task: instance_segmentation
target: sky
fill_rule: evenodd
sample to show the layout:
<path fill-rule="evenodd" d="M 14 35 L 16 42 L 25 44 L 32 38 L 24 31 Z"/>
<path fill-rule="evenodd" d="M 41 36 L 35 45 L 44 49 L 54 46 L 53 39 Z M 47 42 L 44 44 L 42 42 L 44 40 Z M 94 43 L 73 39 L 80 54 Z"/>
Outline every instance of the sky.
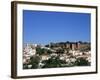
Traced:
<path fill-rule="evenodd" d="M 60 12 L 44 11 L 39 11 L 27 10 L 23 10 L 23 39 L 24 43 L 28 43 L 41 44 L 49 44 L 51 42 L 64 42 L 69 41 L 73 42 L 78 41 L 83 41 L 90 42 L 90 35 L 91 37 L 90 29 L 91 31 L 90 27 L 91 25 L 90 21 L 91 15 L 88 13 L 82 13 L 66 12 Z"/>

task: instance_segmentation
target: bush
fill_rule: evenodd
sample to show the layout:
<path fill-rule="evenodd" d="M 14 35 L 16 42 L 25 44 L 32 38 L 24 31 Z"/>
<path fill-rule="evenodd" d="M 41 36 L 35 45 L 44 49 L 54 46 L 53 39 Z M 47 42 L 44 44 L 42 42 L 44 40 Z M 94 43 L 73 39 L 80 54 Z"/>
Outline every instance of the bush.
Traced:
<path fill-rule="evenodd" d="M 62 60 L 59 59 L 59 57 L 52 56 L 49 60 L 42 61 L 43 64 L 46 64 L 41 68 L 53 68 L 58 67 L 62 67 L 62 64 L 66 64 L 66 62 Z"/>
<path fill-rule="evenodd" d="M 38 68 L 38 65 L 40 61 L 40 57 L 38 56 L 32 56 L 30 59 L 30 63 L 28 63 L 32 65 L 32 67 L 30 68 L 34 69 Z"/>
<path fill-rule="evenodd" d="M 89 66 L 91 64 L 88 62 L 89 61 L 83 58 L 78 58 L 75 63 L 77 66 Z"/>

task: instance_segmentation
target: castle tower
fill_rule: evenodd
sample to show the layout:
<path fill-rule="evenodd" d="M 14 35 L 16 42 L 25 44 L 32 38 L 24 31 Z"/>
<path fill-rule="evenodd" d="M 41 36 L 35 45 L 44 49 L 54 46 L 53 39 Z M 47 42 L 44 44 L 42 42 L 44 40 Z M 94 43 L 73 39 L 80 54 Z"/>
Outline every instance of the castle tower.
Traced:
<path fill-rule="evenodd" d="M 77 49 L 80 49 L 80 44 L 81 43 L 77 42 Z"/>
<path fill-rule="evenodd" d="M 72 43 L 72 50 L 75 50 L 75 44 Z"/>

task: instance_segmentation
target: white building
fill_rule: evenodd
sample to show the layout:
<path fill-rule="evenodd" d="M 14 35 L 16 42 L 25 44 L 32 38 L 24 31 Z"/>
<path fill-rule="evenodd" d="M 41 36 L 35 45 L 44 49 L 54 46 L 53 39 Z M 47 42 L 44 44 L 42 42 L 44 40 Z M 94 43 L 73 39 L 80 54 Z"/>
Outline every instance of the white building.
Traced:
<path fill-rule="evenodd" d="M 37 44 L 25 44 L 23 50 L 23 63 L 25 63 L 28 59 L 29 61 L 30 57 L 35 55 L 36 54 L 36 50 Z"/>

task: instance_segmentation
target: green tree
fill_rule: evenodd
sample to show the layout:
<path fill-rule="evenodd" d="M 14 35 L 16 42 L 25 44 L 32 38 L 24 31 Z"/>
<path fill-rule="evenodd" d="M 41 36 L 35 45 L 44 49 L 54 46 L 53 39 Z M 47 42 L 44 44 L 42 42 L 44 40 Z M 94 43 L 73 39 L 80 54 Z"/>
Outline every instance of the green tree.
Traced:
<path fill-rule="evenodd" d="M 53 56 L 48 60 L 45 60 L 41 63 L 46 64 L 42 67 L 45 68 L 53 68 L 58 67 L 62 67 L 62 64 L 66 64 L 66 62 L 62 60 L 61 61 L 57 55 L 57 57 Z"/>
<path fill-rule="evenodd" d="M 89 66 L 91 64 L 88 62 L 89 61 L 83 58 L 78 58 L 75 63 L 77 66 Z"/>
<path fill-rule="evenodd" d="M 33 69 L 38 68 L 38 65 L 40 61 L 40 57 L 38 56 L 32 56 L 30 59 L 30 63 L 28 63 L 32 65 L 31 69 L 32 68 Z"/>
<path fill-rule="evenodd" d="M 42 55 L 43 54 L 51 54 L 52 52 L 52 51 L 48 49 L 42 48 L 37 47 L 36 50 L 36 54 Z"/>
<path fill-rule="evenodd" d="M 55 53 L 62 54 L 64 53 L 64 49 L 59 49 L 55 51 L 57 52 Z"/>
<path fill-rule="evenodd" d="M 49 44 L 47 45 L 44 46 L 46 47 L 50 47 Z"/>
<path fill-rule="evenodd" d="M 47 54 L 51 54 L 53 52 L 51 50 L 47 50 Z"/>
<path fill-rule="evenodd" d="M 28 64 L 23 64 L 23 69 L 28 69 Z"/>
<path fill-rule="evenodd" d="M 38 47 L 36 49 L 36 54 L 37 54 L 41 55 L 45 53 L 45 49 L 40 49 L 42 48 Z"/>

